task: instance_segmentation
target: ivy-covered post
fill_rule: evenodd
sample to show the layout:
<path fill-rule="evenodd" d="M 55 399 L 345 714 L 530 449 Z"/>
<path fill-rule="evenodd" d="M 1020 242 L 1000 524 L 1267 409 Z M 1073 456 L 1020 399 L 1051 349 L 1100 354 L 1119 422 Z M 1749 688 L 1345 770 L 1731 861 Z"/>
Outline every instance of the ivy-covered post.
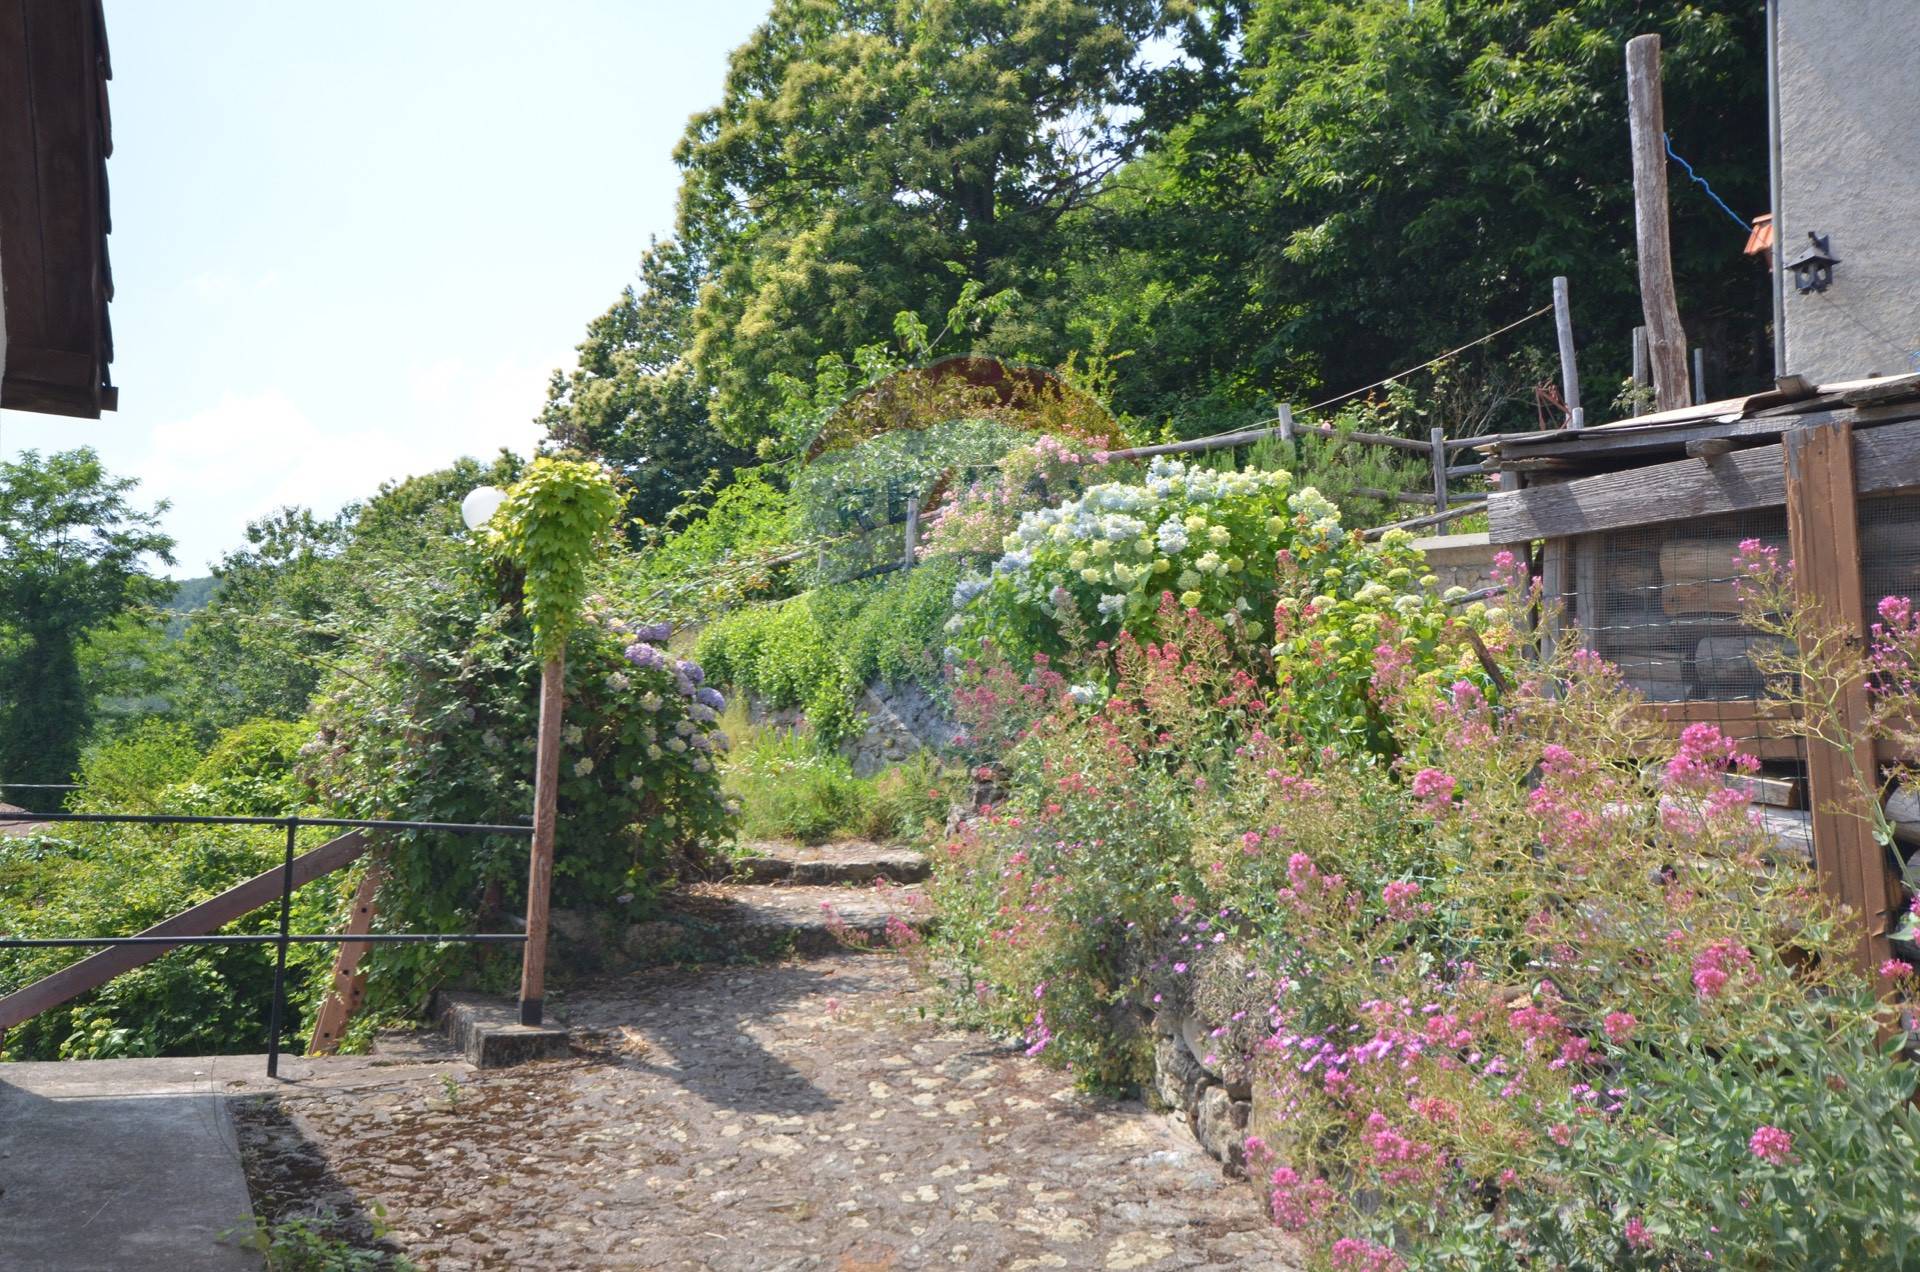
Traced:
<path fill-rule="evenodd" d="M 523 1025 L 541 1025 L 556 821 L 564 695 L 564 656 L 567 637 L 580 617 L 587 590 L 587 567 L 599 538 L 609 528 L 622 503 L 607 472 L 596 463 L 541 456 L 509 491 L 493 521 L 500 543 L 525 572 L 524 603 L 542 664 L 536 759 L 534 819 L 526 910 L 527 935 L 520 992 L 520 1017 Z"/>

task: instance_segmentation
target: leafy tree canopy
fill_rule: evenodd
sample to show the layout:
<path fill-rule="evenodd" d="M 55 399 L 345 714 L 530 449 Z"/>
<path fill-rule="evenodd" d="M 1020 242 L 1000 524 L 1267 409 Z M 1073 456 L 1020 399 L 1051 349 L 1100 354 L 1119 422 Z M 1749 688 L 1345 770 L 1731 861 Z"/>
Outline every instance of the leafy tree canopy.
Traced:
<path fill-rule="evenodd" d="M 703 383 L 713 386 L 721 431 L 741 442 L 763 435 L 774 374 L 800 375 L 822 353 L 858 348 L 885 339 L 894 314 L 907 309 L 936 324 L 968 278 L 990 288 L 1044 289 L 1060 252 L 1062 219 L 1087 202 L 1133 149 L 1120 112 L 1132 101 L 1141 46 L 1160 26 L 1159 6 L 1146 0 L 775 0 L 768 19 L 733 56 L 721 105 L 694 118 L 675 156 L 684 170 L 677 235 L 704 277 L 691 320 L 691 360 Z"/>
<path fill-rule="evenodd" d="M 128 500 L 137 480 L 109 475 L 91 448 L 45 454 L 26 450 L 14 461 L 0 461 L 0 687 L 0 781 L 62 783 L 72 775 L 94 709 L 81 665 L 81 651 L 88 632 L 137 607 L 163 602 L 173 585 L 146 572 L 148 557 L 171 565 L 173 540 L 156 528 L 164 503 L 145 511 Z"/>

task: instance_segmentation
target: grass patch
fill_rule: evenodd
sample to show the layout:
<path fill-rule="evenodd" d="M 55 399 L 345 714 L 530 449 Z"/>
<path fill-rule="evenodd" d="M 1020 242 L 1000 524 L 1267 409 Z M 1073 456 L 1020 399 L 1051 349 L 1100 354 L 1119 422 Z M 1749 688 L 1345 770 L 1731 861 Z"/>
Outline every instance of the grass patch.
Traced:
<path fill-rule="evenodd" d="M 856 777 L 847 758 L 824 746 L 812 732 L 766 729 L 744 723 L 744 714 L 735 706 L 724 723 L 736 742 L 722 779 L 725 792 L 741 804 L 741 841 L 786 840 L 815 844 L 854 839 L 888 842 L 914 841 L 943 826 L 955 779 L 934 755 L 922 751 L 870 778 Z"/>

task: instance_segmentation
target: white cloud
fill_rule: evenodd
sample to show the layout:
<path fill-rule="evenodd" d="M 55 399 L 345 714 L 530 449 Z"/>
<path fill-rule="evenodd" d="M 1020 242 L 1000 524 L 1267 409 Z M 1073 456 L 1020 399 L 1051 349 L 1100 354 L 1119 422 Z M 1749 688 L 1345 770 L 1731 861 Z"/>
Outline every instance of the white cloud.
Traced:
<path fill-rule="evenodd" d="M 178 540 L 176 574 L 191 577 L 241 542 L 245 524 L 287 504 L 304 505 L 325 513 L 373 493 L 380 483 L 441 468 L 461 455 L 489 456 L 503 447 L 528 455 L 541 434 L 532 420 L 543 400 L 547 372 L 572 360 L 570 354 L 480 366 L 463 358 L 446 358 L 405 370 L 405 394 L 349 419 L 320 421 L 284 389 L 225 394 L 212 406 L 152 428 L 144 455 L 129 466 L 144 499 L 167 499 L 173 504 L 165 523 Z"/>

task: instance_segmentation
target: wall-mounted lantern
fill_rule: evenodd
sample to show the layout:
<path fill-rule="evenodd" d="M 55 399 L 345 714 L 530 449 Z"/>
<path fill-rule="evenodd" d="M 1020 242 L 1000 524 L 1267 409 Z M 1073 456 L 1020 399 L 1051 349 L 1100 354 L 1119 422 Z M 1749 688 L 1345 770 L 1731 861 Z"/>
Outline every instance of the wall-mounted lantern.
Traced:
<path fill-rule="evenodd" d="M 1807 236 L 1810 246 L 1786 264 L 1786 268 L 1792 273 L 1797 291 L 1801 293 L 1821 292 L 1831 285 L 1833 268 L 1841 261 L 1830 255 L 1829 237 L 1809 232 Z"/>

